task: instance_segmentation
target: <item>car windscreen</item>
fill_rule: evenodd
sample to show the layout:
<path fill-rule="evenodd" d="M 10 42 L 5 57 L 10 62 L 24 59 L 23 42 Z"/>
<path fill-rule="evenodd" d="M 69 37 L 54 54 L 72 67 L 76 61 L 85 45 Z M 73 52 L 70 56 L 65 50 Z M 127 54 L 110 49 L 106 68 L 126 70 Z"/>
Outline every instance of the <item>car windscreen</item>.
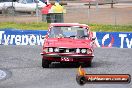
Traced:
<path fill-rule="evenodd" d="M 62 36 L 60 37 L 65 37 L 72 38 L 70 37 L 74 38 L 72 37 L 79 38 L 83 38 L 88 37 L 88 29 L 82 27 L 74 26 L 63 26 L 65 27 L 59 26 L 54 26 L 53 28 L 52 26 L 49 32 L 49 37 L 52 38 L 56 38 Z"/>
<path fill-rule="evenodd" d="M 27 3 L 34 3 L 34 0 L 27 0 Z"/>

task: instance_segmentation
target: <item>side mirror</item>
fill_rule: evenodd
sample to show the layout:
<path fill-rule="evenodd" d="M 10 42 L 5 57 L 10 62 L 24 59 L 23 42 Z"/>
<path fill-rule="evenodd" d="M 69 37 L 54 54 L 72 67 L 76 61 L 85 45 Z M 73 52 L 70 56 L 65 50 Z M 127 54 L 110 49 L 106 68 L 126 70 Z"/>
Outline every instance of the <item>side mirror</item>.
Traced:
<path fill-rule="evenodd" d="M 37 0 L 35 0 L 35 3 L 39 3 L 39 1 Z"/>
<path fill-rule="evenodd" d="M 92 40 L 95 40 L 96 38 L 97 37 L 92 37 Z"/>
<path fill-rule="evenodd" d="M 46 34 L 45 36 L 40 37 L 43 39 L 47 38 L 46 37 Z"/>

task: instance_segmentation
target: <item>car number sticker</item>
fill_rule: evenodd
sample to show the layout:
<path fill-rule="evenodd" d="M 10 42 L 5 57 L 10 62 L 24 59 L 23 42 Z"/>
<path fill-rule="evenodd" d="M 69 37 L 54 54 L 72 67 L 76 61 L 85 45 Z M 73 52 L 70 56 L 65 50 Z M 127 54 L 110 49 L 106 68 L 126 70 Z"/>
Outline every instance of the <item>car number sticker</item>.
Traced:
<path fill-rule="evenodd" d="M 66 62 L 70 61 L 73 61 L 73 58 L 63 57 L 62 56 L 61 61 L 68 61 Z"/>

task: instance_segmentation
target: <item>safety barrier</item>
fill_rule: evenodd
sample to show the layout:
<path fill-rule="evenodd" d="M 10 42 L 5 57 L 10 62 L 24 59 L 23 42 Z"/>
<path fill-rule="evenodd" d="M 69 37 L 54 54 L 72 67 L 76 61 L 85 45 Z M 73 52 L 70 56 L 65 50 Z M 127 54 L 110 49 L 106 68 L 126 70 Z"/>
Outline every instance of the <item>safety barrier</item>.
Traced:
<path fill-rule="evenodd" d="M 94 41 L 97 43 L 95 43 L 97 47 L 111 47 L 126 48 L 132 48 L 132 32 L 95 32 L 94 31 L 93 36 L 96 36 L 96 40 Z"/>
<path fill-rule="evenodd" d="M 43 43 L 43 41 L 42 36 L 46 34 L 48 32 L 44 30 L 36 30 L 38 31 L 34 30 L 20 30 L 16 29 L 18 30 L 10 29 L 12 30 L 6 29 L 4 30 L 0 30 L 0 45 L 42 45 Z"/>
<path fill-rule="evenodd" d="M 43 43 L 42 35 L 43 37 L 47 32 L 48 31 L 42 30 L 20 30 L 16 29 L 18 30 L 11 29 L 13 30 L 5 29 L 4 30 L 0 30 L 0 45 L 42 45 Z M 97 47 L 111 47 L 126 48 L 132 48 L 132 32 L 93 32 L 93 37 L 94 35 L 96 37 L 95 44 Z"/>

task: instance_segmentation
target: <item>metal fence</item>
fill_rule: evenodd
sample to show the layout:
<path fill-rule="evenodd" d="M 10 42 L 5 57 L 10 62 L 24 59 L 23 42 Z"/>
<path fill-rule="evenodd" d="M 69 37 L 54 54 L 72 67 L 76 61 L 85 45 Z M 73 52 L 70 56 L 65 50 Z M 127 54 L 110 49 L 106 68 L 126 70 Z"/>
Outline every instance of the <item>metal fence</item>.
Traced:
<path fill-rule="evenodd" d="M 132 11 L 131 13 L 132 8 L 130 8 L 126 6 L 119 6 L 121 5 L 117 6 L 119 5 L 114 6 L 114 8 L 110 8 L 112 7 L 109 5 L 99 5 L 98 7 L 94 6 L 93 7 L 92 5 L 90 10 L 88 6 L 87 6 L 67 7 L 67 13 L 65 15 L 65 22 L 74 22 L 89 23 L 89 24 L 91 23 L 106 24 L 112 24 L 116 25 L 121 24 L 132 24 Z"/>
<path fill-rule="evenodd" d="M 116 25 L 121 24 L 132 24 L 132 4 L 128 3 L 119 3 L 118 0 L 115 0 L 113 1 L 117 3 L 113 5 L 113 8 L 111 8 L 111 4 L 104 4 L 112 1 L 110 0 L 97 0 L 100 2 L 92 2 L 92 3 L 89 9 L 89 3 L 85 2 L 74 2 L 67 1 L 67 5 L 64 6 L 66 10 L 66 13 L 64 15 L 64 22 L 68 22 L 69 23 L 73 22 L 78 23 L 86 23 L 93 24 L 91 23 L 106 24 L 112 24 Z M 0 22 L 14 22 L 18 23 L 25 22 L 23 23 L 36 22 L 43 22 L 42 18 L 43 16 L 40 11 L 39 9 L 37 15 L 36 12 L 23 12 L 7 13 L 5 12 L 0 14 Z"/>

